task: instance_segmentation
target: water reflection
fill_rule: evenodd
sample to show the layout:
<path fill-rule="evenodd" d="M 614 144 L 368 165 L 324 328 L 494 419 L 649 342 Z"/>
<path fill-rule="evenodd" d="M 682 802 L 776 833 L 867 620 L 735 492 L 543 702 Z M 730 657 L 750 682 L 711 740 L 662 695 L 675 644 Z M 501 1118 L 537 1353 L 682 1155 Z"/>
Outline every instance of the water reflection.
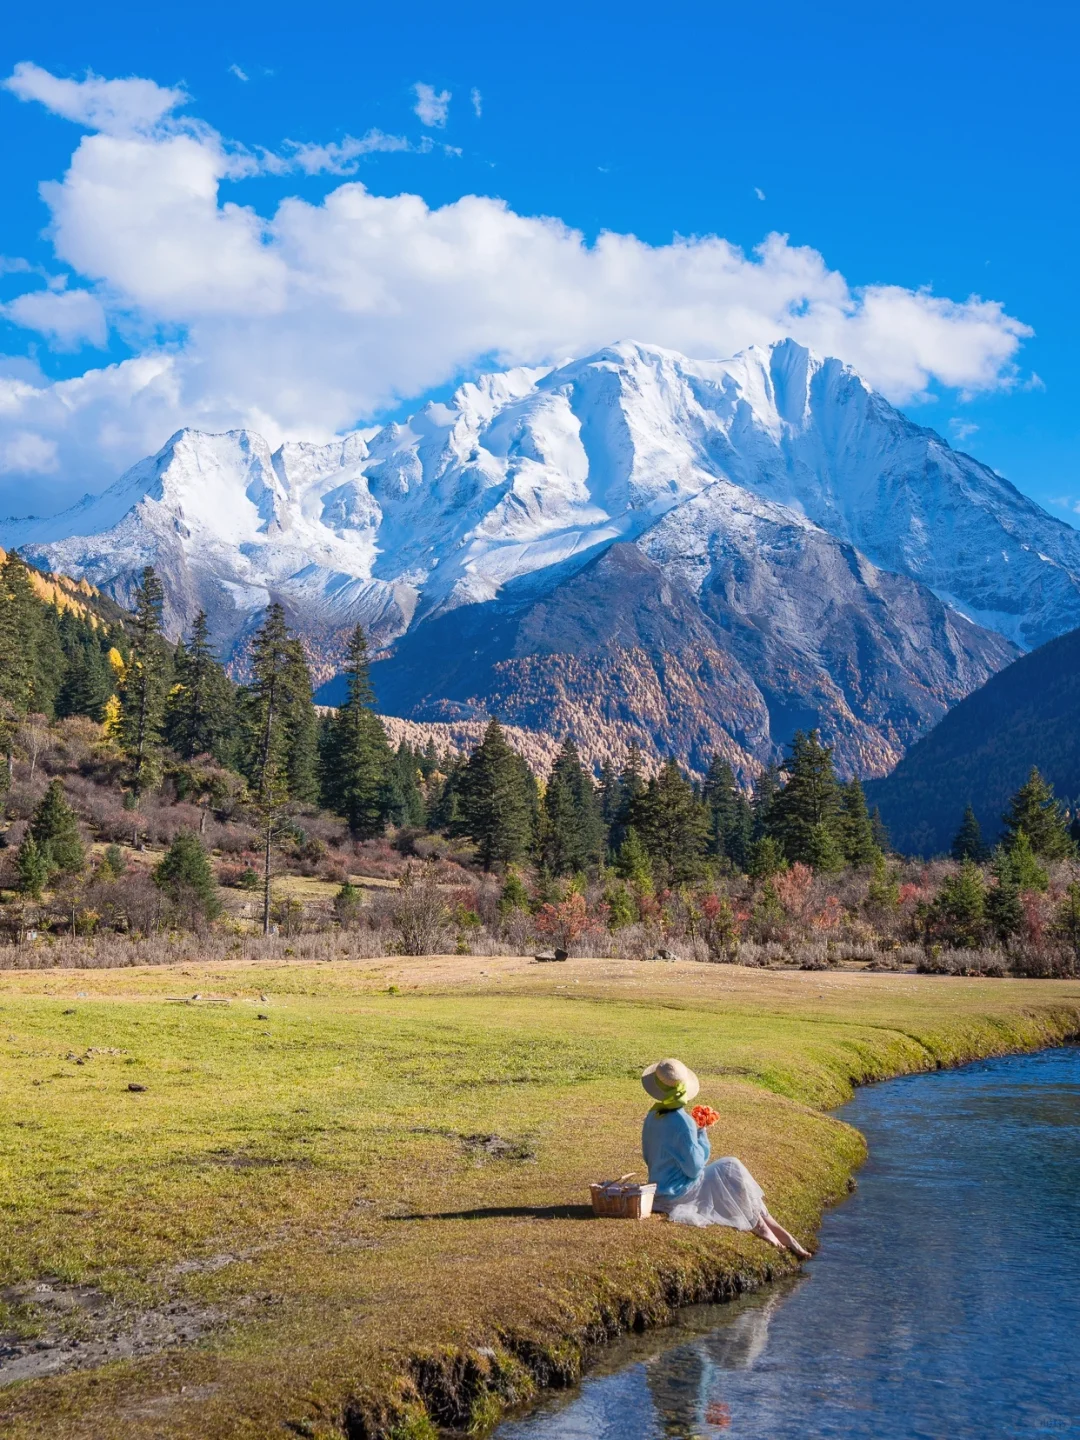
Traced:
<path fill-rule="evenodd" d="M 992 1437 L 1080 1436 L 1080 1052 L 1076 1047 L 912 1078 L 863 1091 L 843 1114 L 868 1135 L 872 1153 L 855 1196 L 827 1217 L 821 1251 L 800 1282 L 736 1304 L 685 1311 L 677 1328 L 617 1345 L 577 1391 L 496 1432 L 499 1440 L 803 1440 L 810 1436 L 876 1440 L 988 1440 Z"/>

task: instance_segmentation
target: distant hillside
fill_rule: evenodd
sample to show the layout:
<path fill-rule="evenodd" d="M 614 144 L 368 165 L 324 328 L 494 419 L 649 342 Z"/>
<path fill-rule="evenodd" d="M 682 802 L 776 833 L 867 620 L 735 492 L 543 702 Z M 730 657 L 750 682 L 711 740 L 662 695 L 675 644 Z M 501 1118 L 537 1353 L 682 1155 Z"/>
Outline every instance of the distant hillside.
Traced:
<path fill-rule="evenodd" d="M 959 703 L 925 737 L 915 744 L 888 777 L 866 784 L 868 802 L 879 806 L 895 847 L 903 853 L 932 854 L 948 849 L 966 804 L 971 803 L 988 842 L 997 837 L 1008 800 L 1035 764 L 1066 803 L 1080 799 L 1080 629 L 1075 629 L 1012 663 Z"/>

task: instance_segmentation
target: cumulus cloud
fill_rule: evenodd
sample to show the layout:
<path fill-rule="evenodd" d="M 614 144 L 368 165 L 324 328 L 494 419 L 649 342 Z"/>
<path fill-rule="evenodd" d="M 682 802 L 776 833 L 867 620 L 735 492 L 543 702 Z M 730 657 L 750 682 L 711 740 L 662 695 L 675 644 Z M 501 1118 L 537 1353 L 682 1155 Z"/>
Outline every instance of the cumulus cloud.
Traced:
<path fill-rule="evenodd" d="M 424 126 L 439 128 L 445 127 L 448 116 L 449 104 L 452 98 L 451 92 L 445 90 L 440 92 L 430 85 L 421 82 L 412 86 L 416 99 L 414 111 Z"/>
<path fill-rule="evenodd" d="M 85 343 L 100 348 L 107 344 L 107 325 L 104 307 L 94 294 L 83 289 L 57 291 L 49 290 L 29 292 L 0 307 L 0 314 L 19 326 L 33 330 L 48 337 L 61 349 L 76 349 Z"/>
<path fill-rule="evenodd" d="M 17 473 L 23 475 L 46 475 L 54 473 L 59 467 L 57 442 L 30 431 L 16 431 L 0 441 L 0 473 Z"/>
<path fill-rule="evenodd" d="M 417 195 L 375 196 L 356 180 L 340 184 L 319 203 L 288 196 L 269 214 L 221 197 L 223 180 L 272 170 L 276 161 L 242 152 L 206 126 L 169 119 L 171 111 L 147 102 L 139 114 L 160 116 L 147 126 L 114 123 L 121 102 L 113 101 L 108 127 L 81 138 L 64 179 L 43 185 L 57 257 L 81 278 L 80 286 L 50 298 L 36 291 L 13 302 L 22 320 L 61 343 L 100 342 L 102 314 L 137 346 L 133 358 L 54 384 L 39 374 L 0 372 L 0 443 L 31 433 L 57 446 L 59 480 L 50 483 L 51 508 L 100 486 L 184 424 L 216 429 L 250 425 L 274 444 L 287 437 L 325 438 L 371 418 L 382 409 L 483 366 L 550 363 L 631 336 L 706 359 L 789 336 L 850 363 L 893 401 L 908 401 L 938 384 L 969 394 L 1015 384 L 1017 351 L 1029 330 L 995 302 L 975 296 L 959 301 L 887 284 L 855 288 L 816 251 L 773 233 L 750 254 L 714 235 L 650 245 L 629 234 L 603 233 L 593 242 L 553 217 L 523 215 L 496 199 L 471 194 L 434 209 Z M 368 146 L 397 143 L 374 133 L 333 146 L 285 146 L 282 167 L 341 174 Z M 88 115 L 92 104 L 39 84 L 39 99 L 59 93 L 67 111 Z M 142 84 L 88 79 L 83 85 Z"/>

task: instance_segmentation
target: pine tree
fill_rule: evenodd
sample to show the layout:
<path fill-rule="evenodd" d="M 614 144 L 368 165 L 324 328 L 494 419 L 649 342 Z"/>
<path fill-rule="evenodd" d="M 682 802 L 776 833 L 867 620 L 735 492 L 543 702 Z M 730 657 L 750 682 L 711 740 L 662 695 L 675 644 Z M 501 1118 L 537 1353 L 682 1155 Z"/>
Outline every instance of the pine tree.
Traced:
<path fill-rule="evenodd" d="M 535 831 L 536 785 L 525 763 L 508 745 L 497 720 L 491 719 L 482 742 L 469 759 L 461 774 L 458 790 L 462 831 L 476 843 L 479 857 L 486 872 L 495 864 L 513 864 L 530 849 Z"/>
<path fill-rule="evenodd" d="M 263 932 L 269 934 L 271 913 L 272 855 L 290 796 L 290 755 L 294 737 L 291 721 L 296 705 L 296 643 L 287 628 L 283 608 L 276 602 L 269 607 L 266 618 L 253 643 L 251 655 L 251 680 L 242 693 L 242 707 L 247 733 L 243 766 L 260 820 L 263 855 Z"/>
<path fill-rule="evenodd" d="M 392 756 L 381 721 L 373 710 L 374 694 L 370 681 L 370 667 L 366 637 L 359 623 L 350 638 L 346 660 L 347 699 L 327 726 L 320 764 L 323 803 L 346 819 L 352 834 L 358 838 L 370 838 L 383 833 L 391 801 L 392 779 Z"/>
<path fill-rule="evenodd" d="M 1007 870 L 999 875 L 997 883 L 988 890 L 985 906 L 986 920 L 999 943 L 1006 944 L 1021 928 L 1024 918 L 1024 908 L 1019 889 Z"/>
<path fill-rule="evenodd" d="M 708 815 L 675 760 L 668 760 L 657 776 L 650 780 L 632 809 L 633 824 L 665 884 L 676 885 L 698 878 L 702 873 L 708 837 Z"/>
<path fill-rule="evenodd" d="M 737 785 L 731 766 L 719 756 L 713 754 L 702 790 L 702 796 L 710 821 L 710 853 L 728 859 L 738 870 L 745 870 L 753 837 L 754 820 L 751 805 Z"/>
<path fill-rule="evenodd" d="M 839 838 L 843 859 L 848 864 L 859 868 L 873 865 L 876 859 L 881 853 L 875 841 L 872 821 L 866 805 L 865 795 L 861 784 L 857 778 L 840 787 Z"/>
<path fill-rule="evenodd" d="M 653 886 L 653 874 L 650 856 L 637 831 L 631 826 L 628 830 L 616 858 L 615 868 L 618 875 L 641 893 L 651 893 Z"/>
<path fill-rule="evenodd" d="M 994 869 L 1000 880 L 1004 880 L 1015 886 L 1019 891 L 1044 892 L 1049 888 L 1049 878 L 1047 872 L 1040 863 L 1026 832 L 1020 828 L 1013 837 L 1011 845 L 1000 850 L 996 859 Z"/>
<path fill-rule="evenodd" d="M 541 859 L 552 875 L 559 876 L 579 872 L 599 863 L 603 849 L 603 826 L 593 782 L 585 770 L 574 742 L 566 738 L 550 774 L 542 803 L 540 851 Z"/>
<path fill-rule="evenodd" d="M 35 652 L 40 626 L 38 617 L 41 609 L 33 593 L 27 567 L 18 552 L 10 552 L 0 567 L 0 744 L 7 762 L 0 774 L 0 789 L 8 788 L 12 776 L 14 739 L 19 719 L 31 709 L 35 701 Z"/>
<path fill-rule="evenodd" d="M 153 872 L 154 883 L 166 894 L 189 925 L 198 916 L 213 920 L 219 913 L 221 908 L 214 879 L 207 854 L 198 837 L 190 831 L 180 831 Z"/>
<path fill-rule="evenodd" d="M 891 843 L 888 831 L 881 814 L 880 808 L 876 806 L 872 809 L 870 817 L 872 832 L 875 845 L 882 855 L 887 855 L 891 853 Z"/>
<path fill-rule="evenodd" d="M 1037 768 L 1032 767 L 1027 781 L 1012 797 L 1009 808 L 1003 818 L 1006 829 L 1005 848 L 1012 848 L 1019 833 L 1024 831 L 1034 853 L 1044 859 L 1052 861 L 1073 856 L 1075 850 L 1062 809 L 1054 797 L 1053 788 L 1043 778 Z"/>
<path fill-rule="evenodd" d="M 766 834 L 751 843 L 747 866 L 747 874 L 752 879 L 766 881 L 787 870 L 788 864 L 779 843 L 773 836 Z"/>
<path fill-rule="evenodd" d="M 984 862 L 989 856 L 989 850 L 983 839 L 980 825 L 971 805 L 969 803 L 965 809 L 961 825 L 952 843 L 951 855 L 954 860 L 961 862 L 967 858 L 979 863 Z"/>
<path fill-rule="evenodd" d="M 627 831 L 634 823 L 635 809 L 645 789 L 641 751 L 637 743 L 632 741 L 628 748 L 627 757 L 618 778 L 617 795 L 614 818 L 609 829 L 608 843 L 611 850 L 617 853 L 623 845 Z"/>
<path fill-rule="evenodd" d="M 16 854 L 16 868 L 20 892 L 40 900 L 42 892 L 48 881 L 52 872 L 48 857 L 42 851 L 29 831 L 24 838 Z"/>
<path fill-rule="evenodd" d="M 619 776 L 612 762 L 606 758 L 601 765 L 597 788 L 597 797 L 606 834 L 610 834 L 610 830 L 616 819 L 621 799 Z"/>
<path fill-rule="evenodd" d="M 979 944 L 982 938 L 985 920 L 986 893 L 981 870 L 972 860 L 965 860 L 956 873 L 946 876 L 928 912 L 928 930 L 936 938 L 948 945 L 958 948 L 971 948 Z"/>
<path fill-rule="evenodd" d="M 787 781 L 773 799 L 769 812 L 768 830 L 779 842 L 788 861 L 815 865 L 815 856 L 824 862 L 821 868 L 835 868 L 835 855 L 843 856 L 843 831 L 840 807 L 840 791 L 833 769 L 831 747 L 822 745 L 815 730 L 796 733 L 792 743 L 791 755 L 786 765 Z"/>
<path fill-rule="evenodd" d="M 151 565 L 146 566 L 135 592 L 135 612 L 131 632 L 131 653 L 120 689 L 121 715 L 118 740 L 126 761 L 126 780 L 136 800 L 157 785 L 160 778 L 162 729 L 167 681 L 167 657 L 161 633 L 161 614 L 164 598 L 163 588 Z"/>
<path fill-rule="evenodd" d="M 183 760 L 191 760 L 201 755 L 211 755 L 224 763 L 233 758 L 232 733 L 235 721 L 232 684 L 213 653 L 206 613 L 200 609 L 194 620 L 189 642 L 178 642 L 174 657 L 174 683 L 166 703 L 164 724 L 166 741 Z"/>
<path fill-rule="evenodd" d="M 35 706 L 35 650 L 39 635 L 42 606 L 34 594 L 28 568 L 20 555 L 13 551 L 7 555 L 0 570 L 0 699 L 18 715 L 25 714 Z"/>
<path fill-rule="evenodd" d="M 771 763 L 760 771 L 755 781 L 751 805 L 753 820 L 753 839 L 757 840 L 769 833 L 769 827 L 773 805 L 780 789 L 780 768 Z"/>
<path fill-rule="evenodd" d="M 34 813 L 28 832 L 48 864 L 50 873 L 80 873 L 85 865 L 85 853 L 75 812 L 67 803 L 61 782 L 54 778 Z"/>

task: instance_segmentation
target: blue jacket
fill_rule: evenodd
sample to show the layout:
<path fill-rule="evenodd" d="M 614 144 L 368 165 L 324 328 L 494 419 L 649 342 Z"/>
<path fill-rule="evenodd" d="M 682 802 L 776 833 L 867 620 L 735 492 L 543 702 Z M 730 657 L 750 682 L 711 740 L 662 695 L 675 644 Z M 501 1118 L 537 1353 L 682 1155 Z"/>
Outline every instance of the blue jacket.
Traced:
<path fill-rule="evenodd" d="M 699 1128 L 687 1110 L 681 1109 L 661 1114 L 651 1109 L 644 1119 L 642 1135 L 642 1152 L 647 1165 L 649 1182 L 656 1182 L 658 1196 L 677 1197 L 685 1193 L 701 1174 L 710 1156 L 710 1145 L 706 1131 Z"/>

